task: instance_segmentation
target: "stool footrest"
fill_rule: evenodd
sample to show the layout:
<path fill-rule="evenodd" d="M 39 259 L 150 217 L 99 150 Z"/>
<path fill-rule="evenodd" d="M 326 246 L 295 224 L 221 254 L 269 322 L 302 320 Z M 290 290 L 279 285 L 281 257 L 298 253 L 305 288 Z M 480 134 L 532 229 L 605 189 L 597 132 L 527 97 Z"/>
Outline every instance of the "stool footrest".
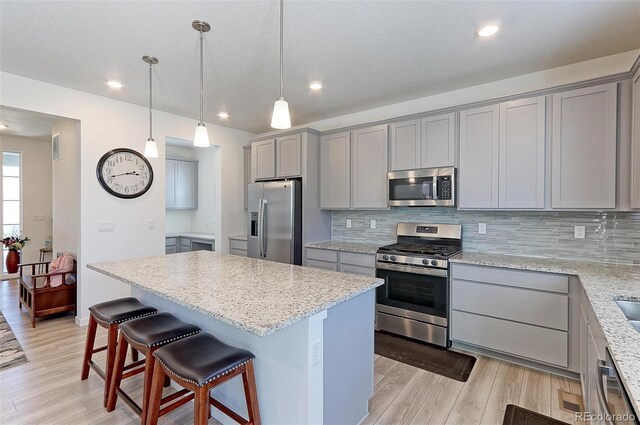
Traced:
<path fill-rule="evenodd" d="M 126 373 L 122 374 L 122 378 L 120 379 L 126 379 L 137 375 L 144 372 L 145 370 L 145 366 L 143 366 L 136 369 L 132 370 Z"/>
<path fill-rule="evenodd" d="M 160 408 L 159 416 L 162 416 L 174 410 L 190 401 L 194 399 L 195 395 L 194 393 L 187 390 L 181 390 L 176 393 L 170 395 L 163 399 L 162 398 L 161 404 L 162 404 L 180 397 L 175 395 L 180 393 L 180 396 L 187 394 L 187 395 L 180 399 L 172 403 L 161 409 Z M 170 398 L 172 400 L 166 400 Z"/>
<path fill-rule="evenodd" d="M 249 422 L 238 414 L 223 404 L 219 401 L 210 396 L 209 399 L 210 404 L 212 405 L 234 420 L 240 424 L 248 424 Z"/>
<path fill-rule="evenodd" d="M 140 416 L 142 412 L 142 408 L 126 393 L 119 388 L 117 388 L 116 391 L 117 394 L 122 397 L 124 402 L 139 416 Z"/>
<path fill-rule="evenodd" d="M 123 371 L 125 371 L 136 367 L 145 364 L 145 360 L 143 359 L 144 360 L 139 360 L 131 363 L 123 367 Z"/>
<path fill-rule="evenodd" d="M 103 351 L 104 351 L 109 347 L 105 345 L 105 346 L 100 347 L 95 349 L 90 353 L 93 354 Z"/>
<path fill-rule="evenodd" d="M 105 373 L 96 363 L 91 360 L 88 361 L 90 367 L 104 380 L 105 378 Z"/>

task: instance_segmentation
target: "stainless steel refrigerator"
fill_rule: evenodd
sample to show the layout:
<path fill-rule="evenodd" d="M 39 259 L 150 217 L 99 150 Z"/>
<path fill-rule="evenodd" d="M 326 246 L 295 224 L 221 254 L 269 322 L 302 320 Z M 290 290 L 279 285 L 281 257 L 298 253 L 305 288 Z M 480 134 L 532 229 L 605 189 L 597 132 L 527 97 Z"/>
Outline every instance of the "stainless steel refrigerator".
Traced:
<path fill-rule="evenodd" d="M 247 238 L 248 252 L 249 257 L 300 265 L 302 264 L 302 223 L 301 182 L 297 180 L 289 180 L 285 181 L 273 181 L 248 184 L 248 208 L 249 218 Z"/>

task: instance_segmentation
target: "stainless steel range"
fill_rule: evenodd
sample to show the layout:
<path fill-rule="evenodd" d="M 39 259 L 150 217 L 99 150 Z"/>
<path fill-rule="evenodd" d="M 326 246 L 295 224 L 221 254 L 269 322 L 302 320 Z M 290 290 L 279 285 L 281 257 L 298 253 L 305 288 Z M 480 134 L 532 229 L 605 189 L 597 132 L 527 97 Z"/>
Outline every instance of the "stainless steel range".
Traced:
<path fill-rule="evenodd" d="M 461 251 L 461 237 L 462 229 L 461 225 L 405 223 L 397 223 L 397 243 L 381 247 L 377 250 L 376 261 L 376 276 L 385 280 L 385 284 L 377 288 L 376 320 L 378 329 L 394 333 L 446 347 L 449 346 L 448 325 L 449 297 L 449 265 L 448 258 Z"/>

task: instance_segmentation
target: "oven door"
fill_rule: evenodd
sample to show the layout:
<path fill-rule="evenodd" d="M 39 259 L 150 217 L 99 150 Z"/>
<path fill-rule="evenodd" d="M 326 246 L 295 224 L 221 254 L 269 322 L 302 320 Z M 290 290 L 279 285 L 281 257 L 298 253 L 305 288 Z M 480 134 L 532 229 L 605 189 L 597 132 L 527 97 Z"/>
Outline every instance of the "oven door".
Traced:
<path fill-rule="evenodd" d="M 384 279 L 385 283 L 377 289 L 377 311 L 445 327 L 448 325 L 448 282 L 446 270 L 433 269 L 433 275 L 420 273 L 429 272 L 429 269 L 406 266 L 401 266 L 405 271 L 378 268 L 375 275 L 379 278 Z M 409 271 L 414 268 L 417 273 Z"/>

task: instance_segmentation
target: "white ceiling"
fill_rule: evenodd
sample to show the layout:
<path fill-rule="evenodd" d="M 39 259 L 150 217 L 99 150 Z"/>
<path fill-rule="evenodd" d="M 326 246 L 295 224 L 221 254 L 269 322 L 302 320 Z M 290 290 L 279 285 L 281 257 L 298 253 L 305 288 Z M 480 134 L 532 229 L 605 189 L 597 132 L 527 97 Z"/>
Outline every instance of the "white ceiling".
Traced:
<path fill-rule="evenodd" d="M 38 113 L 0 106 L 0 123 L 9 127 L 0 130 L 0 137 L 5 136 L 17 136 L 46 141 L 51 141 L 52 127 L 57 118 L 55 117 Z"/>
<path fill-rule="evenodd" d="M 293 126 L 379 106 L 635 49 L 640 47 L 640 1 L 329 1 L 287 0 L 284 7 L 285 77 L 285 98 L 289 101 Z M 147 69 L 140 57 L 147 54 L 157 56 L 161 62 L 155 68 L 155 106 L 162 110 L 197 118 L 199 105 L 198 60 L 198 34 L 190 27 L 193 19 L 206 19 L 214 27 L 205 40 L 205 120 L 257 133 L 269 130 L 271 108 L 279 92 L 278 63 L 278 1 L 16 1 L 0 0 L 0 68 L 4 71 L 146 106 L 147 100 Z M 483 23 L 498 21 L 503 29 L 491 39 L 479 39 L 473 32 Z M 123 80 L 125 88 L 114 92 L 104 84 L 109 77 Z M 318 79 L 326 84 L 321 93 L 310 93 L 308 82 Z M 230 120 L 220 120 L 215 114 L 221 109 L 231 112 Z"/>

